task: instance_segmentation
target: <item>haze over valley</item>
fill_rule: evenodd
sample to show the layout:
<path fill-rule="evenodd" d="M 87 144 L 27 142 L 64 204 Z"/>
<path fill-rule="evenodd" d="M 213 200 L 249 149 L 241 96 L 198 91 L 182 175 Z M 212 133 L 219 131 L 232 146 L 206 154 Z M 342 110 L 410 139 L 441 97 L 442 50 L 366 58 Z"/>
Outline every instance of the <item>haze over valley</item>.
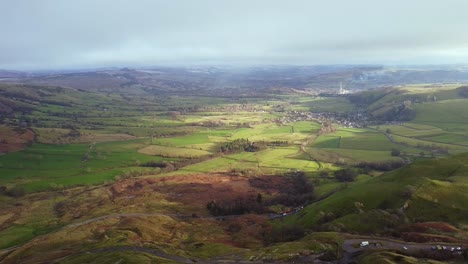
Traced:
<path fill-rule="evenodd" d="M 3 4 L 0 19 L 0 243 L 0 263 L 390 263 L 467 263 L 468 253 L 468 52 L 463 31 L 468 25 L 466 1 L 394 1 L 386 3 L 371 1 L 235 1 L 80 1 L 76 3 L 48 0 L 39 2 L 13 1 Z"/>

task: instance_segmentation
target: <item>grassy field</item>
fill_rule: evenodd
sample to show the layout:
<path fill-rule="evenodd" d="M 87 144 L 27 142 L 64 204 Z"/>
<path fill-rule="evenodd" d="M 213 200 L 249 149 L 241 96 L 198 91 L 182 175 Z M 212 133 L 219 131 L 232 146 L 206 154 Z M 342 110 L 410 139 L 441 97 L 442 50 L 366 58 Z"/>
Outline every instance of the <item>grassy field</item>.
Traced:
<path fill-rule="evenodd" d="M 376 209 L 382 210 L 405 207 L 405 214 L 412 221 L 422 222 L 430 220 L 446 222 L 462 226 L 466 225 L 466 213 L 468 209 L 465 201 L 468 197 L 463 190 L 467 187 L 466 177 L 458 177 L 466 174 L 467 167 L 463 164 L 468 155 L 464 154 L 451 158 L 435 161 L 425 161 L 417 162 L 405 168 L 384 174 L 384 175 L 354 184 L 340 192 L 324 200 L 320 203 L 309 206 L 301 213 L 288 219 L 289 223 L 294 223 L 309 226 L 323 224 L 324 215 L 331 215 L 328 221 L 325 221 L 329 228 L 339 228 L 344 231 L 355 231 L 367 233 L 382 231 L 384 226 L 392 224 L 392 219 L 388 218 L 391 214 L 384 214 Z M 403 193 L 404 189 L 413 190 L 409 196 Z M 401 218 L 397 217 L 396 223 L 402 223 Z"/>
<path fill-rule="evenodd" d="M 417 115 L 413 122 L 417 123 L 428 124 L 436 124 L 436 126 L 443 129 L 447 129 L 453 131 L 460 131 L 455 129 L 454 128 L 454 124 L 466 124 L 466 120 L 468 119 L 468 107 L 466 103 L 466 99 L 456 99 L 452 100 L 446 100 L 434 103 L 428 104 L 421 104 L 417 105 L 416 110 Z"/>
<path fill-rule="evenodd" d="M 245 153 L 231 155 L 184 168 L 178 173 L 197 172 L 227 171 L 233 168 L 258 168 L 269 172 L 274 171 L 283 171 L 289 169 L 297 169 L 312 171 L 318 168 L 316 161 L 302 160 L 295 157 L 300 152 L 297 146 L 309 137 L 315 135 L 320 126 L 316 123 L 303 121 L 284 126 L 280 126 L 270 123 L 258 124 L 245 128 L 222 127 L 216 128 L 207 128 L 193 127 L 189 130 L 182 130 L 188 135 L 166 137 L 126 140 L 125 134 L 106 134 L 109 130 L 97 133 L 85 130 L 73 141 L 89 141 L 85 144 L 63 144 L 72 141 L 67 135 L 72 131 L 70 129 L 40 128 L 36 129 L 39 141 L 50 143 L 61 143 L 61 145 L 41 144 L 36 144 L 26 150 L 0 157 L 0 169 L 6 176 L 1 179 L 1 183 L 9 188 L 18 187 L 26 192 L 30 192 L 53 189 L 82 184 L 98 184 L 107 181 L 112 181 L 118 177 L 129 172 L 139 171 L 148 174 L 153 169 L 137 167 L 141 164 L 150 161 L 162 161 L 168 158 L 195 158 L 218 152 L 220 145 L 236 139 L 245 138 L 253 142 L 258 141 L 270 142 L 275 141 L 287 142 L 293 145 L 276 149 L 269 149 L 255 154 Z M 175 126 L 171 131 L 180 131 L 179 126 Z M 248 116 L 244 112 L 241 116 Z"/>
<path fill-rule="evenodd" d="M 319 137 L 316 138 L 312 146 L 315 148 L 339 148 L 340 146 L 341 140 L 340 136 L 333 134 L 331 135 L 323 135 Z"/>
<path fill-rule="evenodd" d="M 414 118 L 409 122 L 400 122 L 400 124 L 392 124 L 373 127 L 383 132 L 388 132 L 401 145 L 406 145 L 409 147 L 418 148 L 422 151 L 428 151 L 441 153 L 440 150 L 448 151 L 451 153 L 459 153 L 468 151 L 467 147 L 468 145 L 466 131 L 468 127 L 466 123 L 468 108 L 467 100 L 460 93 L 458 88 L 462 85 L 452 84 L 443 85 L 421 84 L 419 85 L 408 85 L 392 89 L 388 89 L 380 91 L 368 91 L 365 98 L 371 102 L 368 108 L 371 114 L 381 118 L 388 115 L 403 105 L 414 111 Z"/>
<path fill-rule="evenodd" d="M 277 148 L 264 150 L 259 152 L 247 152 L 227 155 L 185 167 L 178 171 L 170 174 L 196 174 L 201 173 L 224 172 L 234 169 L 239 171 L 254 170 L 258 174 L 266 173 L 283 172 L 292 169 L 296 169 L 308 172 L 316 171 L 319 167 L 315 161 L 309 161 L 295 158 L 299 151 L 299 147 L 279 147 Z"/>
<path fill-rule="evenodd" d="M 355 105 L 351 104 L 346 98 L 338 97 L 329 97 L 327 98 L 319 98 L 312 101 L 307 104 L 312 112 L 325 112 L 329 111 L 338 112 L 346 112 L 351 111 L 355 109 Z"/>
<path fill-rule="evenodd" d="M 372 129 L 340 128 L 335 132 L 319 136 L 306 148 L 308 153 L 316 159 L 331 162 L 343 162 L 352 164 L 363 161 L 382 161 L 397 160 L 400 158 L 391 156 L 392 149 L 396 149 L 409 154 L 416 154 L 421 151 L 410 146 L 404 146 L 391 142 L 382 132 Z"/>
<path fill-rule="evenodd" d="M 104 142 L 108 142 L 126 140 L 135 139 L 135 137 L 127 134 L 117 134 L 101 133 L 105 131 L 95 131 L 85 130 L 81 131 L 79 136 L 74 137 L 69 134 L 73 133 L 71 129 L 51 128 L 33 128 L 36 135 L 36 142 L 46 144 L 70 144 L 83 143 Z"/>
<path fill-rule="evenodd" d="M 231 253 L 244 260 L 290 260 L 292 254 L 307 251 L 321 253 L 339 249 L 336 245 L 344 239 L 339 233 L 316 233 L 316 230 L 386 235 L 401 224 L 430 221 L 448 222 L 461 230 L 466 230 L 467 154 L 447 159 L 436 159 L 448 154 L 440 150 L 447 150 L 450 154 L 468 151 L 466 100 L 461 98 L 453 85 L 440 87 L 419 85 L 397 88 L 368 106 L 371 111 L 382 113 L 409 100 L 417 116 L 410 122 L 397 122 L 366 128 L 346 128 L 335 125 L 336 132 L 319 135 L 321 124 L 311 121 L 296 121 L 288 111 L 345 112 L 360 109 L 345 97 L 318 98 L 301 94 L 280 94 L 270 98 L 228 98 L 154 95 L 148 94 L 140 95 L 93 93 L 66 88 L 46 87 L 41 92 L 31 87 L 19 88 L 0 85 L 0 92 L 15 93 L 17 106 L 29 109 L 1 119 L 10 127 L 24 126 L 35 132 L 35 143 L 29 142 L 21 150 L 0 156 L 0 210 L 5 213 L 0 216 L 0 248 L 17 245 L 44 234 L 50 234 L 8 256 L 13 264 L 18 259 L 32 259 L 45 252 L 42 257 L 62 257 L 63 252 L 74 252 L 63 263 L 78 263 L 103 260 L 112 261 L 173 263 L 169 260 L 138 252 L 107 252 L 83 253 L 98 248 L 137 245 L 184 257 L 204 259 Z M 266 210 L 263 215 L 249 214 L 223 221 L 202 218 L 209 215 L 207 201 L 253 201 L 260 194 L 263 200 L 279 195 L 286 172 L 302 171 L 313 185 L 314 195 L 308 202 L 337 191 L 320 202 L 312 203 L 298 214 L 268 222 Z M 338 182 L 333 175 L 335 171 L 364 162 L 384 162 L 397 160 L 414 162 L 407 167 L 386 173 L 353 167 L 358 174 L 354 182 Z M 281 242 L 264 247 L 270 234 L 278 234 L 283 226 L 315 231 L 292 242 Z M 221 153 L 221 147 L 237 139 L 247 139 L 262 146 L 256 153 L 247 148 L 234 152 Z M 138 215 L 104 218 L 60 231 L 62 226 L 108 215 L 129 213 Z M 279 204 L 271 205 L 275 212 L 283 212 L 299 205 Z M 249 184 L 255 180 L 272 184 L 264 188 L 254 188 Z M 392 156 L 392 150 L 399 150 L 403 157 Z M 144 167 L 148 164 L 158 164 L 166 168 Z M 0 133 L 4 133 L 13 129 L 0 127 Z"/>
<path fill-rule="evenodd" d="M 102 143 L 98 143 L 94 145 L 86 144 L 54 145 L 36 144 L 25 150 L 6 155 L 0 156 L 0 171 L 2 175 L 0 180 L 2 185 L 11 186 L 17 185 L 22 188 L 27 192 L 31 192 L 45 190 L 53 188 L 70 186 L 82 184 L 96 184 L 115 179 L 115 177 L 123 174 L 132 170 L 147 170 L 149 169 L 139 168 L 138 164 L 149 161 L 161 161 L 165 159 L 158 156 L 151 156 L 139 153 L 138 150 L 146 145 L 147 140 L 133 140 L 129 141 L 125 141 Z"/>
<path fill-rule="evenodd" d="M 142 153 L 147 155 L 158 156 L 173 158 L 195 158 L 203 156 L 210 154 L 210 152 L 199 149 L 190 148 L 174 147 L 163 146 L 155 145 L 151 145 L 138 150 L 138 152 Z"/>
<path fill-rule="evenodd" d="M 187 147 L 201 145 L 209 143 L 217 142 L 223 139 L 223 136 L 231 135 L 232 131 L 201 131 L 186 136 L 176 137 L 164 138 L 153 140 L 154 144 L 161 145 L 173 146 L 178 147 Z"/>

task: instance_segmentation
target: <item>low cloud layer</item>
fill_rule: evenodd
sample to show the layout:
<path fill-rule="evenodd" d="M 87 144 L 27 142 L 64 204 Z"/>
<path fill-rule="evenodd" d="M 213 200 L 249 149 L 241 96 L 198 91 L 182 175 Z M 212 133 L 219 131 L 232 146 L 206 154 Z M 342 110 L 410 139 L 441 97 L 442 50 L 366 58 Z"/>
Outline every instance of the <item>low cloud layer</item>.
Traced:
<path fill-rule="evenodd" d="M 414 64 L 463 63 L 468 61 L 468 35 L 464 33 L 468 27 L 468 0 L 438 0 L 386 1 L 364 0 L 349 1 L 341 0 L 320 1 L 310 0 L 238 0 L 234 1 L 206 0 L 134 0 L 88 0 L 72 1 L 50 0 L 37 1 L 15 0 L 2 3 L 0 11 L 0 68 L 25 70 L 119 66 L 143 66 L 167 64 L 352 64 Z"/>

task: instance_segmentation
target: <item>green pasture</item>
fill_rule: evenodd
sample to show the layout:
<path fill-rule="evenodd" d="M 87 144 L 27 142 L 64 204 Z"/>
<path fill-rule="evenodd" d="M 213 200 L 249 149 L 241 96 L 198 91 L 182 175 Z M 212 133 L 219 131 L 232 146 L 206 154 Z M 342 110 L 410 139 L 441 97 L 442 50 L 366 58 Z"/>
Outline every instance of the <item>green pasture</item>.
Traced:
<path fill-rule="evenodd" d="M 318 148 L 336 148 L 347 149 L 370 150 L 390 150 L 396 147 L 385 135 L 380 132 L 374 130 L 368 129 L 344 128 L 340 128 L 335 132 L 318 136 L 313 143 L 312 146 Z"/>
<path fill-rule="evenodd" d="M 379 130 L 383 132 L 389 131 L 391 134 L 400 135 L 408 137 L 416 137 L 414 138 L 420 137 L 438 135 L 442 133 L 446 133 L 446 131 L 434 126 L 428 125 L 424 125 L 412 123 L 405 123 L 402 125 L 382 125 L 375 127 Z"/>
<path fill-rule="evenodd" d="M 26 227 L 18 225 L 12 225 L 6 229 L 1 231 L 2 240 L 0 242 L 0 248 L 6 248 L 12 246 L 17 245 L 22 242 L 27 241 L 38 235 L 36 234 L 35 233 L 35 229 L 31 227 Z"/>
<path fill-rule="evenodd" d="M 456 99 L 452 100 L 448 100 L 427 104 L 419 104 L 415 105 L 416 117 L 413 121 L 414 123 L 429 124 L 440 128 L 445 130 L 452 131 L 465 131 L 468 126 L 468 100 L 464 99 Z"/>
<path fill-rule="evenodd" d="M 315 112 L 346 112 L 351 111 L 355 109 L 355 105 L 351 103 L 350 103 L 348 99 L 343 97 L 319 97 L 321 98 L 317 98 L 312 101 L 305 102 L 304 104 L 309 107 L 310 111 Z"/>
<path fill-rule="evenodd" d="M 226 155 L 192 165 L 187 166 L 170 174 L 191 174 L 217 172 L 224 172 L 231 169 L 244 170 L 250 169 L 261 170 L 266 172 L 285 171 L 291 169 L 296 169 L 304 171 L 316 171 L 319 167 L 318 162 L 294 158 L 299 152 L 299 147 L 279 147 L 256 152 L 245 152 L 234 154 Z"/>
<path fill-rule="evenodd" d="M 393 138 L 396 142 L 401 143 L 407 145 L 411 147 L 416 147 L 429 148 L 427 149 L 434 148 L 441 148 L 449 150 L 451 152 L 463 152 L 467 150 L 465 146 L 456 144 L 438 143 L 428 140 L 419 139 L 408 137 L 401 136 L 397 135 L 392 135 Z"/>
<path fill-rule="evenodd" d="M 416 149 L 409 146 L 402 146 L 392 142 L 381 132 L 371 129 L 344 128 L 340 128 L 335 132 L 318 136 L 306 149 L 309 154 L 315 159 L 330 162 L 335 162 L 353 163 L 365 161 L 381 161 L 398 160 L 399 158 L 391 156 L 391 149 L 398 149 L 403 152 L 414 154 L 418 154 L 421 150 Z"/>
<path fill-rule="evenodd" d="M 115 177 L 131 170 L 148 170 L 148 168 L 137 168 L 139 163 L 155 160 L 163 160 L 163 158 L 142 154 L 137 151 L 147 144 L 147 140 L 131 140 L 127 141 L 98 143 L 90 150 L 90 144 L 49 145 L 43 144 L 36 144 L 25 150 L 0 156 L 0 184 L 9 186 L 18 185 L 24 188 L 26 192 L 45 190 L 57 185 L 62 186 L 69 186 L 81 184 L 94 184 L 101 183 L 107 180 L 113 180 Z M 87 155 L 87 159 L 83 158 Z"/>
<path fill-rule="evenodd" d="M 456 89 L 463 85 L 457 84 L 413 84 L 409 85 L 405 85 L 398 89 L 405 92 L 405 94 L 416 94 L 435 95 L 439 101 L 444 100 L 460 98 Z"/>
<path fill-rule="evenodd" d="M 159 138 L 154 140 L 154 144 L 180 147 L 183 146 L 196 146 L 201 144 L 218 143 L 226 142 L 242 138 L 248 139 L 253 142 L 260 141 L 295 141 L 304 139 L 317 131 L 318 125 L 312 122 L 297 122 L 290 125 L 281 126 L 271 123 L 257 125 L 247 128 L 240 128 L 226 129 L 222 128 L 218 129 L 205 129 L 186 136 L 166 138 Z"/>
<path fill-rule="evenodd" d="M 150 145 L 138 150 L 138 152 L 148 155 L 175 158 L 195 158 L 203 156 L 210 154 L 210 152 L 198 149 L 192 148 L 172 147 L 156 145 Z"/>
<path fill-rule="evenodd" d="M 392 105 L 396 103 L 407 101 L 411 101 L 416 103 L 425 102 L 434 102 L 445 100 L 459 99 L 458 91 L 456 89 L 461 85 L 449 84 L 445 85 L 431 84 L 413 84 L 409 85 L 405 85 L 392 90 L 388 90 L 384 93 L 378 90 L 374 91 L 368 91 L 364 92 L 371 97 L 373 96 L 376 100 L 369 107 L 369 109 L 374 110 L 386 105 Z"/>
<path fill-rule="evenodd" d="M 339 148 L 341 139 L 340 136 L 332 134 L 327 134 L 329 135 L 324 135 L 318 136 L 315 140 L 312 145 L 315 148 Z"/>
<path fill-rule="evenodd" d="M 293 126 L 296 133 L 305 133 L 314 134 L 318 132 L 321 126 L 318 123 L 309 121 L 300 121 L 298 122 L 292 123 L 291 126 Z"/>
<path fill-rule="evenodd" d="M 349 149 L 338 149 L 333 148 L 329 149 L 322 149 L 324 150 L 338 155 L 344 158 L 352 163 L 364 162 L 365 161 L 374 162 L 385 161 L 396 160 L 400 160 L 400 158 L 391 156 L 390 151 L 372 150 Z"/>
<path fill-rule="evenodd" d="M 341 137 L 340 148 L 343 149 L 347 149 L 370 150 L 375 150 L 375 151 L 379 150 L 381 151 L 386 150 L 390 150 L 396 147 L 394 143 L 390 142 L 387 137 L 381 133 L 373 133 L 366 132 L 362 133 L 358 133 L 352 136 Z"/>
<path fill-rule="evenodd" d="M 345 183 L 338 182 L 334 180 L 325 180 L 327 181 L 322 181 L 320 182 L 316 185 L 314 185 L 314 194 L 318 197 L 320 197 L 328 194 L 334 191 L 344 187 Z"/>
<path fill-rule="evenodd" d="M 406 144 L 406 145 L 421 148 L 444 148 L 452 151 L 459 152 L 468 151 L 468 134 L 464 131 L 457 131 L 457 132 L 445 130 L 429 124 L 405 123 L 401 125 L 388 125 L 375 127 L 383 132 L 385 131 L 389 131 L 391 135 L 396 142 Z"/>
<path fill-rule="evenodd" d="M 60 226 L 56 220 L 56 216 L 53 210 L 54 205 L 61 199 L 56 196 L 52 200 L 52 198 L 45 200 L 35 200 L 31 201 L 32 204 L 27 211 L 22 211 L 20 219 L 0 230 L 0 237 L 3 237 L 0 241 L 0 248 L 4 248 L 20 244 L 40 235 L 56 230 Z M 3 207 L 8 207 L 20 201 L 25 202 L 13 197 L 11 202 L 0 205 Z"/>
<path fill-rule="evenodd" d="M 242 138 L 246 138 L 253 142 L 260 141 L 286 141 L 290 143 L 297 144 L 304 140 L 311 135 L 315 135 L 319 128 L 320 128 L 318 124 L 314 122 L 296 122 L 288 125 L 282 126 L 277 125 L 272 123 L 267 124 L 263 124 L 257 125 L 251 128 L 241 128 L 229 138 L 232 140 Z"/>
<path fill-rule="evenodd" d="M 468 198 L 465 191 L 467 186 L 466 176 L 467 168 L 464 164 L 467 156 L 464 154 L 445 159 L 420 161 L 398 170 L 386 173 L 380 176 L 356 183 L 324 200 L 320 203 L 310 205 L 301 213 L 288 218 L 287 222 L 310 226 L 316 224 L 325 213 L 334 213 L 337 217 L 335 222 L 344 224 L 357 223 L 361 221 L 371 221 L 368 225 L 372 225 L 372 218 L 364 219 L 374 213 L 373 209 L 399 208 L 406 203 L 408 207 L 406 214 L 415 221 L 445 221 L 451 223 L 466 223 L 467 204 L 463 202 Z M 365 213 L 360 215 L 356 214 L 355 202 L 362 203 Z M 402 191 L 410 188 L 415 190 L 411 198 L 402 195 Z M 347 230 L 354 230 L 355 226 L 348 226 Z M 382 226 L 376 225 L 378 231 Z M 458 177 L 453 175 L 463 175 L 462 177 Z M 353 221 L 346 221 L 351 217 Z"/>
<path fill-rule="evenodd" d="M 225 142 L 229 141 L 230 137 L 238 130 L 234 129 L 218 129 L 220 130 L 212 129 L 204 129 L 188 135 L 183 136 L 179 136 L 164 138 L 157 138 L 153 139 L 153 144 L 157 145 L 179 147 L 200 148 L 206 150 L 206 146 L 212 146 L 217 143 Z"/>
<path fill-rule="evenodd" d="M 426 137 L 419 137 L 425 140 L 432 141 L 430 142 L 443 143 L 450 144 L 463 145 L 468 147 L 468 134 L 467 134 L 466 134 L 444 133 L 446 134 L 442 134 Z"/>
<path fill-rule="evenodd" d="M 194 114 L 185 114 L 181 116 L 185 123 L 194 123 L 213 122 L 217 122 L 222 123 L 228 125 L 233 125 L 245 123 L 256 123 L 263 122 L 263 120 L 273 118 L 273 116 L 267 112 L 263 111 L 251 112 L 230 112 L 226 112 L 210 113 L 205 113 L 201 112 Z"/>

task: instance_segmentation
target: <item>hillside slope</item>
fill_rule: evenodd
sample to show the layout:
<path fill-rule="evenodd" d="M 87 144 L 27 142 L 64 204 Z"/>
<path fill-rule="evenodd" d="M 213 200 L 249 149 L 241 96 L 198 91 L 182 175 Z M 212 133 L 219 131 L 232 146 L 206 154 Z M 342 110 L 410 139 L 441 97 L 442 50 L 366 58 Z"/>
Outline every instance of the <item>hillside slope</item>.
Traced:
<path fill-rule="evenodd" d="M 399 230 L 403 227 L 416 223 L 431 222 L 441 222 L 462 229 L 466 228 L 468 221 L 468 195 L 465 190 L 468 186 L 468 154 L 462 154 L 450 158 L 438 160 L 429 160 L 416 162 L 404 168 L 381 175 L 364 182 L 355 184 L 342 191 L 335 194 L 319 203 L 309 205 L 299 214 L 289 219 L 289 224 L 298 224 L 308 228 L 320 230 L 330 230 L 374 234 L 378 233 L 395 235 L 395 231 Z M 457 235 L 459 239 L 467 239 L 465 231 L 458 230 Z"/>
<path fill-rule="evenodd" d="M 424 111 L 418 111 L 418 107 L 427 106 L 431 107 L 434 103 L 447 102 L 450 106 L 452 101 L 466 101 L 465 90 L 466 87 L 455 84 L 439 85 L 416 85 L 382 88 L 384 89 L 370 90 L 352 95 L 348 98 L 351 102 L 365 107 L 370 115 L 376 119 L 387 121 L 409 121 L 413 119 L 418 115 Z M 439 115 L 435 115 L 433 119 L 438 119 Z"/>

